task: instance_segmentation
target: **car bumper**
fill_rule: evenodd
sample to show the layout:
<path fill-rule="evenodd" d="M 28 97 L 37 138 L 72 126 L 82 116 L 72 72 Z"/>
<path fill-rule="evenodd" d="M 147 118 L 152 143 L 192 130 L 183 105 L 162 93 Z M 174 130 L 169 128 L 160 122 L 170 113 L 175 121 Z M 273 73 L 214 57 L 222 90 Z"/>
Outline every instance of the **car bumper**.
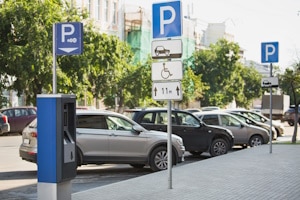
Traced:
<path fill-rule="evenodd" d="M 274 128 L 278 131 L 279 135 L 277 136 L 283 136 L 284 134 L 284 129 L 283 125 L 278 125 Z"/>
<path fill-rule="evenodd" d="M 0 127 L 0 134 L 4 134 L 5 133 L 10 132 L 10 128 L 9 124 L 2 124 Z"/>
<path fill-rule="evenodd" d="M 23 160 L 29 161 L 30 162 L 37 163 L 37 153 L 35 149 L 30 148 L 22 146 L 21 146 L 19 150 L 19 155 L 22 159 Z"/>

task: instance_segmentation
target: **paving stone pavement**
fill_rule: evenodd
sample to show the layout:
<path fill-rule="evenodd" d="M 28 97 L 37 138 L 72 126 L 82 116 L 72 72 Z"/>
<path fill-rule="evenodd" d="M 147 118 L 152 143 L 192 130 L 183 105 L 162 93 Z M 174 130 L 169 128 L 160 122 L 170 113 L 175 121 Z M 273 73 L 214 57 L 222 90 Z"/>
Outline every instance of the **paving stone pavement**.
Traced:
<path fill-rule="evenodd" d="M 172 169 L 172 181 L 168 180 L 168 171 L 162 171 L 112 184 L 72 194 L 72 200 L 157 200 L 226 200 L 228 199 L 233 200 L 237 199 L 250 200 L 300 200 L 300 145 L 284 144 L 272 144 L 272 153 L 270 153 L 270 145 L 265 145 L 258 147 L 245 149 L 225 155 L 204 160 L 181 166 L 174 166 Z M 168 189 L 171 184 L 173 189 Z"/>

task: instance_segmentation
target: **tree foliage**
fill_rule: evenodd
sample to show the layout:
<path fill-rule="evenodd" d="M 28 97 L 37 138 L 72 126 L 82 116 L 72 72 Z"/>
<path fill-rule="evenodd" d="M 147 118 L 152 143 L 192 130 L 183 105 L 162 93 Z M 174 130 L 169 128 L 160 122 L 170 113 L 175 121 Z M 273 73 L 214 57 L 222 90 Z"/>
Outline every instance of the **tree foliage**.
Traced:
<path fill-rule="evenodd" d="M 8 88 L 17 91 L 19 96 L 24 93 L 27 98 L 25 103 L 29 104 L 35 101 L 36 94 L 41 93 L 42 89 L 49 90 L 51 81 L 52 51 L 52 25 L 53 21 L 58 21 L 61 15 L 59 2 L 51 1 L 46 1 L 42 4 L 35 0 L 19 0 L 11 1 L 7 0 L 0 8 L 0 45 L 0 71 L 5 73 L 2 74 L 2 80 L 10 85 Z"/>
<path fill-rule="evenodd" d="M 130 101 L 126 98 L 131 98 L 128 92 L 132 86 L 132 75 L 136 69 L 130 65 L 132 57 L 132 53 L 129 46 L 125 43 L 120 41 L 116 36 L 111 36 L 104 34 L 100 34 L 99 30 L 95 29 L 92 22 L 87 20 L 87 13 L 84 11 L 79 11 L 67 4 L 63 4 L 60 0 L 55 1 L 49 0 L 42 1 L 34 0 L 7 0 L 0 8 L 0 12 L 1 16 L 0 21 L 0 69 L 2 73 L 1 81 L 1 85 L 10 85 L 7 89 L 16 90 L 19 96 L 23 94 L 27 97 L 26 104 L 35 104 L 36 95 L 42 93 L 48 93 L 52 92 L 52 71 L 53 67 L 52 40 L 52 29 L 54 23 L 61 22 L 84 22 L 84 47 L 83 54 L 78 56 L 57 56 L 57 91 L 60 93 L 71 93 L 76 94 L 78 98 L 88 97 L 89 99 L 100 98 L 104 98 L 104 102 L 109 106 L 114 106 L 115 103 L 114 98 L 117 94 L 120 99 L 119 104 L 123 104 Z"/>
<path fill-rule="evenodd" d="M 240 49 L 238 44 L 228 41 L 224 39 L 220 39 L 216 44 L 212 44 L 209 49 L 195 52 L 194 55 L 193 67 L 192 68 L 196 75 L 201 74 L 203 82 L 211 88 L 204 93 L 203 97 L 201 100 L 201 105 L 206 106 L 212 105 L 224 107 L 234 100 L 236 100 L 238 106 L 247 107 L 252 99 L 260 95 L 258 88 L 251 84 L 258 83 L 258 77 L 253 77 L 249 74 L 258 74 L 252 68 L 246 69 L 240 62 Z"/>

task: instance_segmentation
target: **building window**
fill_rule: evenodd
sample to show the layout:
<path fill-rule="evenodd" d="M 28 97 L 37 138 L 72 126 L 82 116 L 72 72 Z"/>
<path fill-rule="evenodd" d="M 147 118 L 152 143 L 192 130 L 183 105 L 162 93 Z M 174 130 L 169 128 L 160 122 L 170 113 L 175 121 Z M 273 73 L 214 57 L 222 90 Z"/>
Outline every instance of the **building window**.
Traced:
<path fill-rule="evenodd" d="M 117 18 L 118 14 L 117 9 L 117 2 L 114 2 L 113 5 L 113 24 L 117 24 Z"/>
<path fill-rule="evenodd" d="M 90 18 L 92 18 L 91 13 L 91 0 L 86 0 L 85 3 L 85 7 L 87 11 Z"/>
<path fill-rule="evenodd" d="M 108 22 L 109 11 L 108 8 L 109 1 L 108 0 L 104 0 L 104 7 L 103 5 L 104 9 L 104 21 L 107 22 Z"/>
<path fill-rule="evenodd" d="M 96 0 L 95 11 L 95 18 L 96 20 L 100 20 L 101 16 L 101 9 L 100 11 L 101 5 L 101 0 Z"/>

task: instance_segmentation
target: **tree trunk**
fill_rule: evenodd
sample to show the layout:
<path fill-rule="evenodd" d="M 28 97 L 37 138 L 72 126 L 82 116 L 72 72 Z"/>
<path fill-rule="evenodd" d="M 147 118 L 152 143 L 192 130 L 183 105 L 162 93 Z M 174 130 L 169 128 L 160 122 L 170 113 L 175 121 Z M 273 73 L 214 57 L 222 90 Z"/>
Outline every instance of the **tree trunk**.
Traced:
<path fill-rule="evenodd" d="M 298 120 L 298 114 L 299 116 L 298 110 L 299 104 L 296 104 L 295 106 L 295 110 L 294 125 L 294 130 L 292 138 L 292 142 L 293 144 L 296 143 L 297 137 Z"/>

